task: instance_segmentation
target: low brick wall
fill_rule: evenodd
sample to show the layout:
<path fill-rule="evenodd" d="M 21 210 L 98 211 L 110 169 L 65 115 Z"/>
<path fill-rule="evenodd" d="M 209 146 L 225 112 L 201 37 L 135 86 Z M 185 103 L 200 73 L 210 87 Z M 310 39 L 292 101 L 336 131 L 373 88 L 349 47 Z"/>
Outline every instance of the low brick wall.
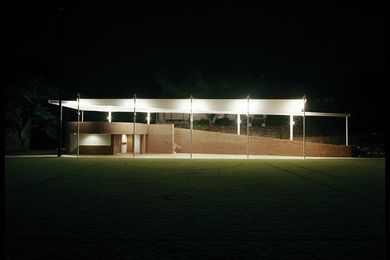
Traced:
<path fill-rule="evenodd" d="M 173 136 L 174 132 L 174 128 L 173 124 L 151 124 L 150 126 L 149 124 L 148 134 L 146 138 L 146 153 L 173 153 L 173 147 L 174 141 L 173 143 L 174 138 Z"/>
<path fill-rule="evenodd" d="M 91 155 L 112 155 L 113 153 L 113 147 L 111 146 L 80 146 L 79 149 L 80 154 Z"/>
<path fill-rule="evenodd" d="M 80 128 L 80 133 L 92 133 L 101 134 L 105 133 L 114 134 L 133 134 L 133 123 L 117 122 L 80 122 L 79 126 Z M 140 123 L 135 123 L 135 134 L 147 134 L 148 130 L 148 125 Z M 68 122 L 65 124 L 66 132 L 71 133 L 77 133 L 77 122 Z"/>
<path fill-rule="evenodd" d="M 132 145 L 133 123 L 115 122 L 80 122 L 80 133 L 85 134 L 89 133 L 94 134 L 111 134 L 112 138 L 111 143 L 112 143 L 110 152 L 108 148 L 89 146 L 80 147 L 80 154 L 115 154 L 120 153 L 121 139 L 122 134 L 127 134 L 127 151 L 131 153 L 133 149 Z M 153 124 L 149 125 L 140 123 L 136 123 L 136 134 L 141 136 L 141 153 L 173 153 L 173 140 L 174 128 L 173 124 Z M 71 138 L 77 130 L 77 122 L 67 122 L 65 125 L 66 137 L 65 141 L 67 153 L 75 153 L 75 151 L 70 151 L 70 146 Z"/>
<path fill-rule="evenodd" d="M 222 154 L 247 154 L 247 135 L 239 135 L 205 131 L 193 130 L 193 153 L 199 153 Z M 250 154 L 257 155 L 270 155 L 293 156 L 302 156 L 302 141 L 293 141 L 281 139 L 260 137 L 250 136 Z M 340 157 L 351 156 L 351 147 L 342 145 L 320 144 L 321 143 L 306 142 L 306 156 L 331 157 Z M 181 146 L 181 150 L 176 152 L 182 152 L 186 153 L 190 152 L 190 130 L 186 129 L 174 129 L 174 142 Z"/>

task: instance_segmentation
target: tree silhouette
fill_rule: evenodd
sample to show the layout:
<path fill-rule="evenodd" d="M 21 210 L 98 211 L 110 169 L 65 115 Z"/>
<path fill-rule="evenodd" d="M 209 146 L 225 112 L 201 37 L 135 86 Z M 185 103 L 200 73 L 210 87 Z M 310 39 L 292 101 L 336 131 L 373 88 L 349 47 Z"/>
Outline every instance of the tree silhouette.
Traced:
<path fill-rule="evenodd" d="M 58 96 L 58 89 L 49 84 L 46 78 L 38 75 L 24 82 L 13 82 L 8 84 L 6 90 L 6 101 L 5 112 L 6 126 L 17 130 L 19 140 L 23 151 L 27 151 L 26 142 L 30 135 L 32 128 L 37 128 L 45 133 L 49 137 L 56 137 L 56 124 L 55 115 L 52 108 L 49 107 L 48 101 L 50 98 Z"/>

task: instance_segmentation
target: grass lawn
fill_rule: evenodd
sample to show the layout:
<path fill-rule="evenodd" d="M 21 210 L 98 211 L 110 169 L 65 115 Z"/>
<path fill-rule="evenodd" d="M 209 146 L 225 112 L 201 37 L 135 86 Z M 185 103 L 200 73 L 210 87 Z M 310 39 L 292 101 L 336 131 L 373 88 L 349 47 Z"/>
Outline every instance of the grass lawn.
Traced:
<path fill-rule="evenodd" d="M 224 160 L 75 158 L 6 158 L 5 166 L 6 259 L 229 259 L 385 259 L 385 159 L 287 160 Z"/>

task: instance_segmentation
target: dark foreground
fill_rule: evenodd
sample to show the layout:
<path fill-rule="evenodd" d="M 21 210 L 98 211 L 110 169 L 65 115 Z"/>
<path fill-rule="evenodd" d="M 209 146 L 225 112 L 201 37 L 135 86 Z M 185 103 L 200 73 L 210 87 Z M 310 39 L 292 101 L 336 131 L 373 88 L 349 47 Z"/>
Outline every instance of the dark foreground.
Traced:
<path fill-rule="evenodd" d="M 204 160 L 164 159 L 38 158 L 15 158 L 5 160 L 6 258 L 11 259 L 371 259 L 385 259 L 385 205 L 384 200 L 385 178 L 384 159 L 296 160 Z"/>

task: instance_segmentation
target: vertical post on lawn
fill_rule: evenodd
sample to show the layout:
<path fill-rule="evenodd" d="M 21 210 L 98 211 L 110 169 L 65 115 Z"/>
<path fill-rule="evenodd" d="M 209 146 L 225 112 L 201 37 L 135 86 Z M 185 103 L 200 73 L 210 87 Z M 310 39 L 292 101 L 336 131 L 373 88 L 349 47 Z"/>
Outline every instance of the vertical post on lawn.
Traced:
<path fill-rule="evenodd" d="M 58 32 L 58 43 L 57 48 L 58 46 L 59 59 L 58 76 L 59 76 L 58 80 L 59 86 L 58 93 L 59 101 L 58 122 L 58 147 L 57 156 L 60 157 L 62 156 L 62 101 L 62 92 L 64 84 L 64 69 L 63 71 L 64 63 L 64 26 L 64 20 L 66 8 L 58 8 L 59 17 L 58 24 L 59 29 Z"/>
<path fill-rule="evenodd" d="M 293 115 L 290 115 L 290 141 L 293 141 L 293 128 L 294 124 Z"/>
<path fill-rule="evenodd" d="M 346 137 L 346 146 L 350 145 L 348 143 L 348 134 L 349 136 L 348 129 L 348 116 L 346 116 L 345 119 L 345 123 Z"/>
<path fill-rule="evenodd" d="M 303 158 L 304 160 L 306 156 L 305 137 L 306 139 L 305 126 L 305 109 L 306 101 L 306 97 L 304 94 L 303 99 Z"/>
<path fill-rule="evenodd" d="M 249 137 L 249 93 L 247 96 L 247 159 L 249 159 L 249 143 L 250 145 L 249 140 L 250 140 Z"/>
<path fill-rule="evenodd" d="M 133 105 L 133 136 L 132 140 L 133 144 L 132 142 L 133 150 L 133 158 L 135 158 L 135 142 L 136 126 L 136 94 L 134 94 Z"/>
<path fill-rule="evenodd" d="M 77 93 L 77 108 L 78 106 L 77 111 L 77 157 L 79 157 L 79 149 L 80 137 L 79 139 L 80 135 L 80 95 L 81 94 Z"/>
<path fill-rule="evenodd" d="M 190 115 L 190 157 L 192 160 L 193 156 L 193 97 L 191 94 L 190 100 L 191 104 Z"/>
<path fill-rule="evenodd" d="M 57 157 L 61 157 L 62 153 L 61 148 L 62 150 L 62 99 L 59 99 L 59 111 L 58 126 L 58 146 Z"/>
<path fill-rule="evenodd" d="M 240 135 L 240 122 L 241 124 L 240 114 L 237 114 L 237 135 Z"/>

